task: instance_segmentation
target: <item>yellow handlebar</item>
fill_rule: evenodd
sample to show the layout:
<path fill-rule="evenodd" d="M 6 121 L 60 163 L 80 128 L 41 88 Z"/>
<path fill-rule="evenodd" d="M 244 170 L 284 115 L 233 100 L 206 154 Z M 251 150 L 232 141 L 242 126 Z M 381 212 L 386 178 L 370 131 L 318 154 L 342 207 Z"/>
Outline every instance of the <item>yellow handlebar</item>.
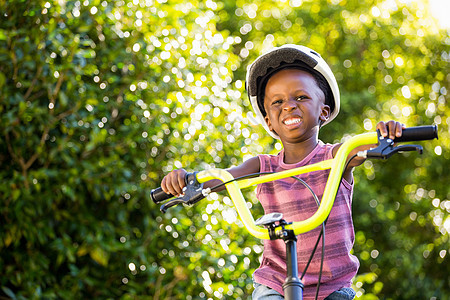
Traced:
<path fill-rule="evenodd" d="M 269 234 L 267 229 L 256 225 L 252 215 L 241 192 L 241 189 L 262 183 L 306 173 L 321 170 L 331 169 L 320 205 L 317 211 L 308 219 L 285 226 L 286 229 L 294 230 L 295 235 L 307 232 L 321 225 L 327 218 L 332 208 L 337 190 L 340 184 L 347 158 L 351 151 L 357 147 L 364 145 L 377 144 L 377 136 L 376 132 L 371 132 L 354 136 L 342 144 L 337 153 L 335 158 L 314 164 L 259 177 L 243 180 L 239 182 L 231 180 L 235 179 L 228 171 L 220 169 L 214 169 L 197 172 L 197 181 L 201 183 L 214 179 L 218 179 L 224 182 L 232 181 L 225 185 L 227 190 L 246 229 L 255 237 L 261 239 L 270 239 Z"/>

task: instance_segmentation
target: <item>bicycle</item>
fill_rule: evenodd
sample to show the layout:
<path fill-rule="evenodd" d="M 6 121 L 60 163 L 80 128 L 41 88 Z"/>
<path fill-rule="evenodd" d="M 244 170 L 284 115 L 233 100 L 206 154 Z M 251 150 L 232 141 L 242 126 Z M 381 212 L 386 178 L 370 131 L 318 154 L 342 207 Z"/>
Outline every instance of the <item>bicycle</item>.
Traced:
<path fill-rule="evenodd" d="M 381 136 L 379 131 L 354 136 L 342 144 L 334 158 L 329 160 L 276 173 L 264 174 L 257 173 L 238 178 L 234 178 L 228 171 L 220 169 L 206 170 L 187 174 L 185 179 L 186 185 L 183 196 L 175 198 L 170 194 L 164 193 L 160 187 L 151 191 L 151 197 L 155 204 L 159 204 L 167 200 L 160 208 L 163 213 L 168 209 L 179 204 L 192 205 L 204 198 L 210 193 L 224 185 L 246 230 L 255 237 L 261 239 L 284 239 L 286 246 L 286 262 L 287 270 L 286 279 L 283 285 L 284 296 L 286 300 L 303 300 L 303 284 L 299 277 L 297 262 L 296 244 L 297 240 L 296 236 L 314 229 L 322 224 L 322 247 L 325 247 L 324 238 L 324 224 L 331 211 L 346 166 L 353 158 L 357 156 L 369 159 L 386 159 L 398 152 L 416 151 L 422 155 L 423 147 L 419 145 L 395 145 L 398 143 L 437 139 L 438 138 L 436 125 L 405 128 L 401 137 L 394 140 Z M 320 203 L 317 198 L 318 210 L 308 219 L 298 222 L 286 222 L 281 213 L 273 213 L 263 216 L 255 221 L 241 192 L 242 189 L 263 183 L 315 171 L 331 169 Z M 375 148 L 359 152 L 347 160 L 350 152 L 358 146 L 377 144 Z M 213 179 L 219 179 L 223 183 L 211 188 L 203 189 L 203 183 Z M 309 189 L 315 198 L 315 194 Z M 317 289 L 320 285 L 320 279 Z"/>

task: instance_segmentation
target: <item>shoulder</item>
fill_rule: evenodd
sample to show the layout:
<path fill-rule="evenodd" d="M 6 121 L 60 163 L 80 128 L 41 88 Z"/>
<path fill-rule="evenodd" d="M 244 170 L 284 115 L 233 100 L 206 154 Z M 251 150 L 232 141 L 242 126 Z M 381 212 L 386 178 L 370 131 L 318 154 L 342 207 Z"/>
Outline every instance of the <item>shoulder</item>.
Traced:
<path fill-rule="evenodd" d="M 333 158 L 334 158 L 336 154 L 340 147 L 341 147 L 342 143 L 339 143 L 335 144 L 330 144 L 331 148 L 331 153 Z"/>
<path fill-rule="evenodd" d="M 323 142 L 319 140 L 319 143 L 317 147 L 314 152 L 314 155 L 316 158 L 319 157 L 324 160 L 334 158 L 335 155 L 337 151 L 341 144 L 337 144 L 323 143 Z"/>

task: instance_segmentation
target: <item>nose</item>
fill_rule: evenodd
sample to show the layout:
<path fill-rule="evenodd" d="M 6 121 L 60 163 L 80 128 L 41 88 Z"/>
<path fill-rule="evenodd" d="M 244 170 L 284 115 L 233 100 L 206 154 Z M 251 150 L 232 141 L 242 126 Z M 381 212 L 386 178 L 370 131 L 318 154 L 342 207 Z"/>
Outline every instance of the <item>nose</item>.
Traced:
<path fill-rule="evenodd" d="M 285 101 L 283 106 L 283 110 L 287 111 L 291 111 L 295 109 L 296 107 L 296 101 L 294 100 L 287 100 L 289 101 Z"/>

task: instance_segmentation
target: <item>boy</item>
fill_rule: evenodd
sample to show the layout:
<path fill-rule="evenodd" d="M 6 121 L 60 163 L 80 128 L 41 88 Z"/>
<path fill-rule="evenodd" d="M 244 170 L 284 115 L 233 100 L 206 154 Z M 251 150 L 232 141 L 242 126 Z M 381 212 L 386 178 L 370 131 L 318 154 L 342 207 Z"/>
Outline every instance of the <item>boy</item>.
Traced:
<path fill-rule="evenodd" d="M 235 177 L 260 172 L 275 172 L 314 163 L 334 157 L 341 144 L 324 144 L 318 139 L 319 129 L 337 116 L 340 106 L 339 90 L 334 75 L 324 60 L 314 51 L 306 47 L 294 45 L 286 45 L 274 49 L 256 59 L 248 68 L 246 85 L 248 93 L 254 110 L 261 123 L 270 135 L 281 140 L 284 149 L 277 155 L 259 155 L 247 160 L 241 165 L 227 170 Z M 336 299 L 353 299 L 355 293 L 351 288 L 352 278 L 356 275 L 359 265 L 357 258 L 350 253 L 354 240 L 354 232 L 351 214 L 351 203 L 353 187 L 352 169 L 362 163 L 364 159 L 356 158 L 349 163 L 336 197 L 334 205 L 327 222 L 326 248 L 322 276 L 318 298 L 331 300 Z M 257 196 L 266 213 L 279 212 L 290 222 L 305 220 L 314 213 L 317 206 L 310 194 L 304 192 L 305 187 L 289 177 L 283 180 L 257 185 Z M 254 286 L 253 299 L 284 299 L 282 285 L 286 276 L 285 249 L 283 240 L 265 240 L 262 264 L 254 273 Z M 299 271 L 304 269 L 320 229 L 315 230 L 298 236 L 297 250 Z M 303 280 L 305 286 L 303 295 L 304 299 L 314 299 L 319 278 L 320 256 L 317 252 Z M 177 195 L 182 193 L 186 171 L 180 169 L 173 171 L 163 178 L 161 186 L 166 193 Z M 298 177 L 308 183 L 321 200 L 329 170 L 299 175 Z M 401 137 L 403 125 L 397 122 L 391 121 L 387 123 L 381 122 L 376 125 L 383 136 L 392 138 Z M 204 187 L 212 187 L 218 183 L 214 181 L 206 182 Z M 361 148 L 355 150 L 350 155 L 370 147 Z"/>

